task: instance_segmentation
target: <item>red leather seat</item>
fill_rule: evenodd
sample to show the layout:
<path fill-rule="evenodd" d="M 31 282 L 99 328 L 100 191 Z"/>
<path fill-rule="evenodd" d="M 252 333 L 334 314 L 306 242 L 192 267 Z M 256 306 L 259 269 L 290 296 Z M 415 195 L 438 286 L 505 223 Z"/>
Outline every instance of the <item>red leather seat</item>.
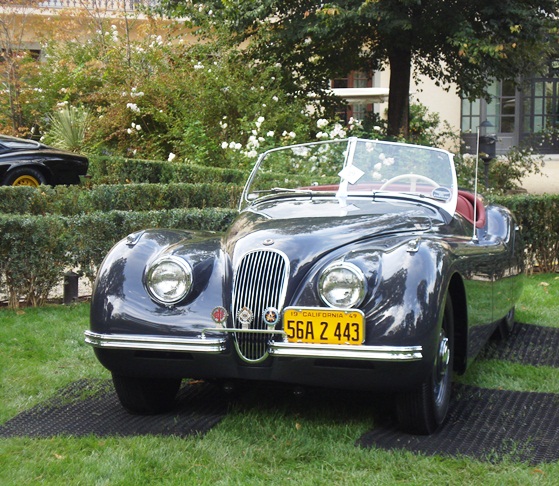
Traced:
<path fill-rule="evenodd" d="M 472 223 L 474 223 L 474 203 L 475 197 L 473 193 L 466 191 L 458 190 L 457 205 L 456 211 Z M 482 201 L 478 196 L 476 207 L 476 217 L 475 226 L 479 228 L 485 226 L 486 217 L 485 208 Z"/>

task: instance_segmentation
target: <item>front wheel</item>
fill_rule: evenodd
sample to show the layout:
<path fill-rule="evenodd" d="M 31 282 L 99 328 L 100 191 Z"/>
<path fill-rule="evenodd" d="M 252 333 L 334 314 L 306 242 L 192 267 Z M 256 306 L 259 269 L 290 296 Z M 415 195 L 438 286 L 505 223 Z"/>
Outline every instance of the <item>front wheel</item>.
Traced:
<path fill-rule="evenodd" d="M 432 371 L 426 381 L 416 390 L 400 394 L 397 399 L 397 411 L 400 428 L 408 433 L 424 435 L 430 435 L 442 424 L 447 414 L 450 402 L 452 382 L 452 369 L 454 350 L 454 323 L 451 296 L 447 293 L 445 301 L 443 320 L 438 340 L 435 360 Z"/>
<path fill-rule="evenodd" d="M 124 376 L 112 373 L 112 378 L 116 393 L 122 406 L 130 413 L 147 415 L 161 413 L 168 411 L 173 407 L 176 395 L 180 387 L 182 379 L 169 379 L 141 378 Z"/>
<path fill-rule="evenodd" d="M 6 176 L 3 182 L 4 185 L 17 186 L 38 187 L 42 184 L 46 184 L 47 181 L 44 175 L 38 170 L 32 167 L 22 167 L 13 170 Z"/>

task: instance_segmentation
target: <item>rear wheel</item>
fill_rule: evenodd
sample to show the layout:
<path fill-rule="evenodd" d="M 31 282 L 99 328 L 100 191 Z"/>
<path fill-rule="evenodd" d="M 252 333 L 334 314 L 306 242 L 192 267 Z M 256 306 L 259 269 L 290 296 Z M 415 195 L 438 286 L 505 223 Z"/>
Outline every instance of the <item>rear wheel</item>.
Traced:
<path fill-rule="evenodd" d="M 409 433 L 425 435 L 433 434 L 443 422 L 449 409 L 452 383 L 452 368 L 454 349 L 453 309 L 450 295 L 447 293 L 442 324 L 437 345 L 437 351 L 432 371 L 426 381 L 416 390 L 400 394 L 397 399 L 397 411 L 400 428 Z"/>
<path fill-rule="evenodd" d="M 6 176 L 3 182 L 4 185 L 17 186 L 39 187 L 42 184 L 46 184 L 47 182 L 43 174 L 38 170 L 32 167 L 21 167 L 13 170 Z"/>
<path fill-rule="evenodd" d="M 176 395 L 180 387 L 182 379 L 169 379 L 141 378 L 124 376 L 113 373 L 112 377 L 116 392 L 120 402 L 125 409 L 131 413 L 138 414 L 155 414 L 165 412 L 169 410 L 173 407 Z"/>

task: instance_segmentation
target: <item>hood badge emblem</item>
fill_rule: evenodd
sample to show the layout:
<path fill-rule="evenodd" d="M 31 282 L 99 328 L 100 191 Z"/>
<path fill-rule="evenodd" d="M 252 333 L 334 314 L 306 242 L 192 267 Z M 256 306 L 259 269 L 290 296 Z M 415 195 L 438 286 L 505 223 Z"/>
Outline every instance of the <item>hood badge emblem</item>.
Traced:
<path fill-rule="evenodd" d="M 253 320 L 254 316 L 253 312 L 249 309 L 247 307 L 243 307 L 238 311 L 237 316 L 238 320 L 240 323 L 242 327 L 242 329 L 249 329 L 249 327 Z"/>
<path fill-rule="evenodd" d="M 274 244 L 276 242 L 272 239 L 267 239 L 263 241 L 263 245 L 268 246 L 270 246 Z"/>
<path fill-rule="evenodd" d="M 271 328 L 275 326 L 279 320 L 280 318 L 280 314 L 278 310 L 274 307 L 268 307 L 263 311 L 263 315 L 262 316 L 264 321 L 269 328 Z"/>

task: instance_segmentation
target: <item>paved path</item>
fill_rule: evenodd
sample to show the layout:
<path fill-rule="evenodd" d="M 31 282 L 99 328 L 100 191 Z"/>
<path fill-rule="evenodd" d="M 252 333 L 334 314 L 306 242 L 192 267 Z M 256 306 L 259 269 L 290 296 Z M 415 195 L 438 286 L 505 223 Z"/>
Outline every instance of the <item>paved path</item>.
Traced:
<path fill-rule="evenodd" d="M 546 193 L 551 194 L 559 194 L 559 155 L 548 155 L 545 160 L 545 164 L 542 170 L 542 174 L 526 176 L 522 181 L 522 187 L 527 190 L 529 194 L 542 194 Z"/>

